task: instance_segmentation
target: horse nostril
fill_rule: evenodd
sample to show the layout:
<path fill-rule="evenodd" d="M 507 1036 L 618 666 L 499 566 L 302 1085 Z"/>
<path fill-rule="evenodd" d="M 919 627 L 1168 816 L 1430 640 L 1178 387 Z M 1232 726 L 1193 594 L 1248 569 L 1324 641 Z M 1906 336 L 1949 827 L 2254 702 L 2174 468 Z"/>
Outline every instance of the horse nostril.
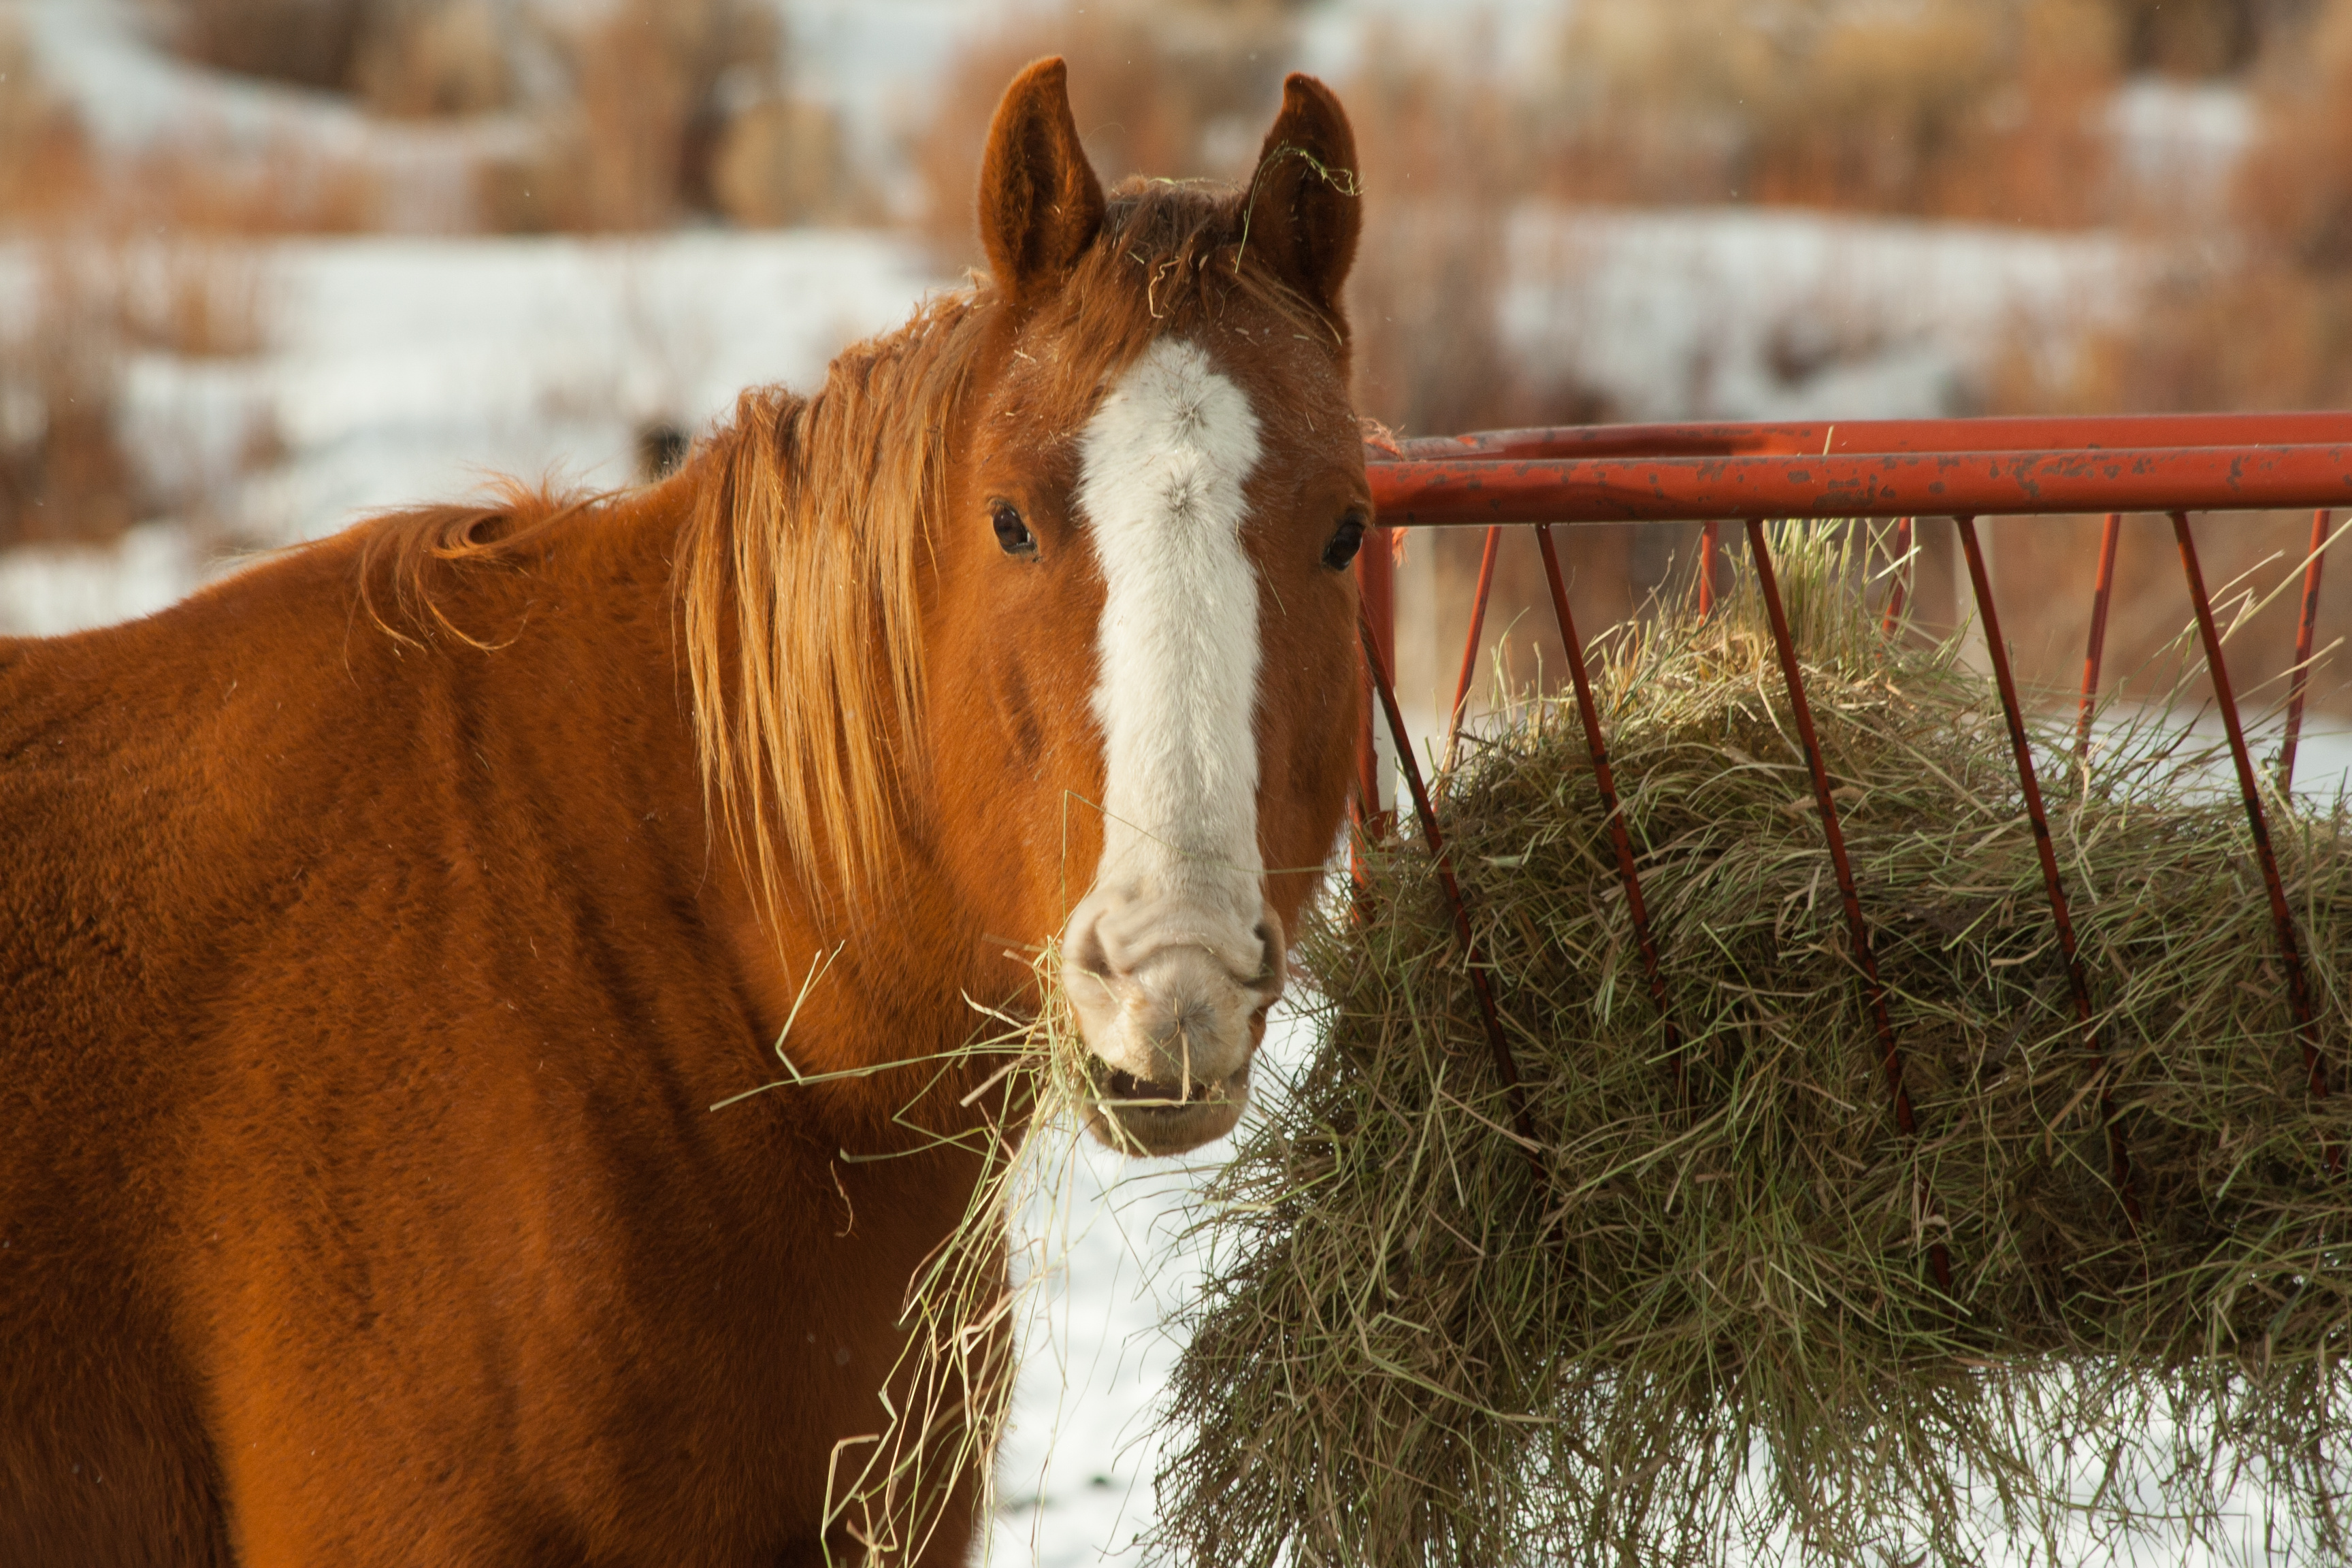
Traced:
<path fill-rule="evenodd" d="M 1090 926 L 1072 947 L 1066 950 L 1066 962 L 1078 972 L 1097 977 L 1108 977 L 1110 968 L 1107 954 L 1096 931 Z"/>
<path fill-rule="evenodd" d="M 1261 967 L 1257 979 L 1261 982 L 1271 981 L 1278 977 L 1280 967 L 1281 954 L 1276 939 L 1266 923 L 1261 922 L 1255 928 L 1255 933 L 1261 943 L 1262 954 Z"/>

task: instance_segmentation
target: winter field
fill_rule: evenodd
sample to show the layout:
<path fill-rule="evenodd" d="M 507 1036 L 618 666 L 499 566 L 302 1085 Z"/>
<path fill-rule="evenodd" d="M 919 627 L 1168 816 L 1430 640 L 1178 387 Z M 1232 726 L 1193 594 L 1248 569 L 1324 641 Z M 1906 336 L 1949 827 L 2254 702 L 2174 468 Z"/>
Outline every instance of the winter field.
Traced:
<path fill-rule="evenodd" d="M 753 384 L 813 386 L 842 344 L 892 326 L 951 278 L 906 227 L 747 230 L 708 226 L 627 236 L 445 237 L 469 159 L 526 132 L 510 119 L 384 128 L 323 94 L 257 87 L 176 65 L 140 44 L 116 0 L 0 0 L 103 146 L 137 152 L 198 123 L 262 146 L 284 138 L 350 149 L 386 171 L 394 233 L 185 243 L 137 237 L 65 244 L 0 238 L 0 345 L 38 332 L 60 276 L 111 289 L 137 312 L 195 278 L 235 307 L 235 341 L 185 348 L 125 342 L 113 367 L 114 434 L 135 473 L 140 514 L 110 542 L 0 548 L 0 635 L 58 635 L 150 614 L 267 550 L 327 534 L 384 509 L 476 495 L 500 476 L 593 489 L 634 483 L 648 430 L 706 430 Z M 2087 332 L 2127 326 L 2148 290 L 2221 244 L 2200 235 L 2160 249 L 2113 229 L 2055 231 L 1744 207 L 1619 208 L 1528 202 L 1503 226 L 1490 322 L 1514 374 L 1538 395 L 1586 395 L 1633 419 L 1925 416 L 1974 412 L 2004 363 L 2021 355 L 2058 380 Z M 1199 1277 L 1193 1192 L 1223 1145 L 1185 1161 L 1129 1163 L 1087 1145 L 1075 1153 L 1061 1203 L 1033 1216 L 1045 1262 L 987 1558 L 1061 1568 L 1116 1558 L 1152 1519 L 1153 1396 L 1180 1350 L 1162 1325 Z M 888 216 L 903 217 L 919 197 L 894 145 L 961 45 L 1024 0 L 794 0 L 793 90 L 835 110 Z M 1466 44 L 1446 0 L 1352 0 L 1308 8 L 1299 27 L 1298 64 L 1340 80 L 1358 66 L 1376 25 L 1408 49 L 1470 51 L 1495 79 L 1528 68 L 1560 8 L 1544 0 L 1496 5 Z M 2152 181 L 2247 139 L 2243 99 L 2155 85 L 2117 99 L 2116 130 Z M 2267 1542 L 2262 1499 L 2248 1492 L 2237 1538 L 2218 1547 L 2151 1539 L 2132 1561 L 2147 1564 L 2293 1558 L 2294 1543 Z M 2328 718 L 2305 738 L 2297 786 L 2325 796 L 2352 781 L 2352 737 Z M 1403 662 L 1432 674 L 1403 694 L 1414 732 L 1428 735 L 1455 656 L 1432 638 Z M 1272 1087 L 1308 1049 L 1301 1024 L 1278 1016 L 1260 1083 Z M 28 411 L 0 375 L 0 445 L 24 440 Z M 1415 551 L 1399 588 L 1406 602 L 1434 594 L 1433 551 Z M 1412 240 L 1405 216 L 1367 247 Z"/>

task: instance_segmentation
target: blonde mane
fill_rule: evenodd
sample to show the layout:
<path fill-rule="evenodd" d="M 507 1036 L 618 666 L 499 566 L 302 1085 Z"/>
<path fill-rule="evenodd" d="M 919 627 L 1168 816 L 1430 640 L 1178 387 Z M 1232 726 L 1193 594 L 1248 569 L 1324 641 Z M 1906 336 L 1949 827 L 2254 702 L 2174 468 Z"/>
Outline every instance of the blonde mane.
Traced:
<path fill-rule="evenodd" d="M 977 300 L 968 294 L 930 302 L 903 329 L 843 351 L 819 393 L 804 398 L 773 386 L 741 394 L 732 420 L 694 460 L 709 469 L 679 542 L 677 570 L 700 770 L 758 896 L 772 910 L 783 891 L 787 862 L 814 896 L 820 866 L 845 893 L 870 884 L 889 868 L 904 821 L 908 765 L 917 760 L 923 683 L 916 556 L 941 499 L 946 430 L 981 337 Z"/>

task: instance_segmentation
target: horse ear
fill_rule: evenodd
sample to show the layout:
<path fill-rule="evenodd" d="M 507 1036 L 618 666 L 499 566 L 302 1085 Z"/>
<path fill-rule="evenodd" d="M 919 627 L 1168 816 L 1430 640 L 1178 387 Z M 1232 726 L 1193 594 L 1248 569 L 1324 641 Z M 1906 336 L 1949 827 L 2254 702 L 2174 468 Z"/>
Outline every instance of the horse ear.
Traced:
<path fill-rule="evenodd" d="M 1100 184 L 1083 151 L 1067 98 L 1066 62 L 1054 56 L 1031 64 L 1009 87 L 994 115 L 983 158 L 979 194 L 979 223 L 992 272 L 999 289 L 1017 304 L 1029 305 L 1058 289 L 1101 228 L 1106 206 Z"/>
<path fill-rule="evenodd" d="M 1314 77 L 1295 73 L 1286 79 L 1284 106 L 1267 136 L 1246 196 L 1246 247 L 1259 251 L 1284 280 L 1317 303 L 1337 313 L 1339 292 L 1355 254 L 1360 229 L 1360 208 L 1355 143 L 1349 122 L 1335 94 Z"/>

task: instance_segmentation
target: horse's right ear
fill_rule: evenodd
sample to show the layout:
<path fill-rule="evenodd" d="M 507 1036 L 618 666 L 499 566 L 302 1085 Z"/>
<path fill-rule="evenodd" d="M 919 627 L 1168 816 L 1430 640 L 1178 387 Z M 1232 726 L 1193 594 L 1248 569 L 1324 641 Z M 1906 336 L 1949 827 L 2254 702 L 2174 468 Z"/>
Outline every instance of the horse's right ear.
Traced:
<path fill-rule="evenodd" d="M 981 232 L 997 287 L 1015 306 L 1031 306 L 1059 289 L 1100 230 L 1106 205 L 1099 183 L 1084 153 L 1067 98 L 1066 62 L 1055 56 L 1032 64 L 1009 86 L 992 121 L 982 163 L 978 203 Z"/>
<path fill-rule="evenodd" d="M 1338 314 L 1341 289 L 1357 249 L 1361 219 L 1355 141 L 1346 113 L 1330 89 L 1313 77 L 1294 73 L 1286 79 L 1283 109 L 1265 138 L 1259 163 L 1245 195 L 1246 246 L 1256 247 L 1284 279 L 1315 303 Z"/>

